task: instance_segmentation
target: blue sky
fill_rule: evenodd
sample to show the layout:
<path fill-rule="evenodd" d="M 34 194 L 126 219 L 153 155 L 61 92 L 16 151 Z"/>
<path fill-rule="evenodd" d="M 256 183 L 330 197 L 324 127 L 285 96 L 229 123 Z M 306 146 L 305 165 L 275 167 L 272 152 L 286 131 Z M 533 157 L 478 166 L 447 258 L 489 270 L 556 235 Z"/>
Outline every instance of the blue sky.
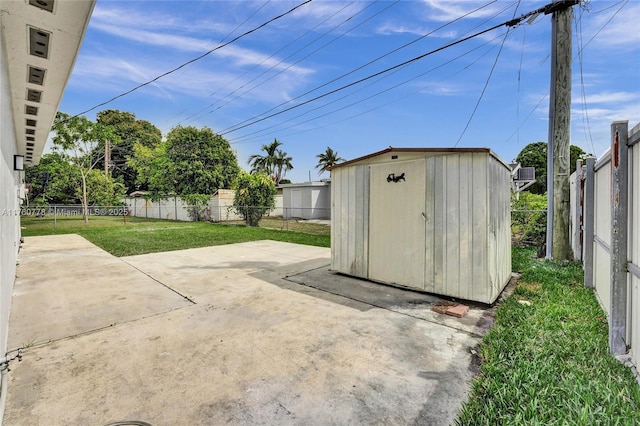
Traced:
<path fill-rule="evenodd" d="M 265 120 L 234 131 L 237 126 L 289 108 L 536 9 L 551 1 L 361 1 L 349 2 L 316 0 L 285 16 L 132 93 L 85 114 L 93 121 L 96 112 L 106 109 L 128 111 L 156 125 L 165 134 L 176 125 L 206 126 L 223 135 L 237 152 L 241 167 L 248 168 L 246 159 L 275 138 L 283 143 L 282 149 L 292 156 L 294 168 L 285 176 L 295 182 L 318 179 L 316 155 L 331 147 L 347 160 L 389 147 L 488 147 L 509 162 L 530 142 L 547 141 L 551 23 L 548 15 L 508 30 L 502 27 Z M 171 70 L 295 7 L 303 1 L 124 1 L 98 0 L 59 110 L 72 114 L 80 113 Z M 574 9 L 572 103 L 572 144 L 581 146 L 585 151 L 600 155 L 610 143 L 609 131 L 612 120 L 629 120 L 631 128 L 640 121 L 640 0 L 605 1 L 594 0 Z"/>

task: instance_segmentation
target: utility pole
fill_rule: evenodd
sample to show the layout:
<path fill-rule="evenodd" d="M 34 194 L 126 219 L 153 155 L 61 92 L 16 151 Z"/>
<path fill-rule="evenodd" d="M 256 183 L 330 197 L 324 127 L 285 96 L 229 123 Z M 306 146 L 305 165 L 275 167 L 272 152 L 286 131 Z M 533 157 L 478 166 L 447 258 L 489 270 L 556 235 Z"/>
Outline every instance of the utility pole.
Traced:
<path fill-rule="evenodd" d="M 571 248 L 569 230 L 569 211 L 570 189 L 569 179 L 570 163 L 570 132 L 571 98 L 572 23 L 573 13 L 572 6 L 578 4 L 580 0 L 559 0 L 552 4 L 552 26 L 551 73 L 549 115 L 549 134 L 547 150 L 547 190 L 548 198 L 547 221 L 547 236 L 546 257 L 561 260 L 568 260 L 571 255 Z"/>
<path fill-rule="evenodd" d="M 110 140 L 106 138 L 105 143 L 104 166 L 104 169 L 105 177 L 109 178 L 109 168 L 111 157 L 111 153 Z"/>

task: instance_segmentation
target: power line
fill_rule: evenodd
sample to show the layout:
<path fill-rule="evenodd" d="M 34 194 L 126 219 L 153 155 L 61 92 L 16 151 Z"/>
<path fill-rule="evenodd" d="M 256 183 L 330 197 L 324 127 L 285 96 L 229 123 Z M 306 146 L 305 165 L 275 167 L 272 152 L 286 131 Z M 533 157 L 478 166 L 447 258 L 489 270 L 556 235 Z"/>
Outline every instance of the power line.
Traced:
<path fill-rule="evenodd" d="M 259 12 L 268 4 L 269 4 L 270 0 L 266 0 L 263 4 L 246 18 L 240 23 L 231 31 L 221 39 L 219 43 L 223 42 L 235 32 L 243 25 L 247 22 Z M 187 110 L 185 108 L 184 110 L 178 113 L 178 115 L 180 115 L 184 114 Z"/>
<path fill-rule="evenodd" d="M 292 13 L 299 8 L 311 2 L 313 0 L 305 0 L 304 2 L 297 5 L 283 13 L 242 34 L 237 36 L 229 41 L 219 45 L 195 58 L 188 61 L 152 79 L 114 97 L 106 101 L 96 105 L 67 119 L 66 121 L 87 113 L 112 102 L 154 82 L 183 68 L 188 65 L 202 59 L 212 53 L 235 42 L 244 37 L 251 34 L 267 25 Z"/>
<path fill-rule="evenodd" d="M 433 54 L 469 40 L 496 29 L 503 26 L 513 26 L 534 13 L 533 11 L 531 14 L 524 15 L 520 18 L 504 22 L 469 36 L 443 46 L 408 60 L 345 85 L 288 108 L 242 125 L 237 125 L 224 132 L 219 133 L 223 136 L 249 126 L 297 108 L 340 91 L 376 77 L 391 71 L 422 59 Z"/>
<path fill-rule="evenodd" d="M 264 84 L 305 59 L 306 59 L 337 40 L 379 15 L 398 3 L 401 0 L 396 0 L 383 9 L 339 35 L 339 36 L 319 47 L 313 51 L 281 70 L 249 89 L 243 92 L 234 98 L 235 99 L 250 92 Z M 376 3 L 371 3 L 369 6 L 356 14 L 348 18 L 339 25 L 336 28 L 349 21 Z M 311 44 L 311 42 L 288 57 L 285 60 L 292 56 Z M 230 103 L 233 99 L 218 107 L 217 109 L 220 109 Z M 266 74 L 265 70 L 260 76 Z"/>
<path fill-rule="evenodd" d="M 472 120 L 476 113 L 483 98 L 497 64 L 507 38 L 509 33 L 510 26 L 509 25 L 507 32 L 506 32 L 499 49 L 486 81 L 474 108 L 463 130 L 458 139 L 454 145 L 456 148 L 464 136 Z M 514 17 L 520 4 L 520 0 L 514 11 Z"/>
<path fill-rule="evenodd" d="M 491 43 L 503 35 L 500 35 L 481 44 L 447 61 L 417 75 L 364 98 L 347 105 L 304 121 L 293 124 L 284 128 L 283 130 L 321 118 L 332 114 L 366 101 L 404 85 L 426 75 L 455 61 Z M 234 144 L 246 142 L 246 140 L 242 140 L 254 135 L 261 133 L 278 126 L 292 121 L 318 109 L 325 107 L 354 94 L 352 93 L 335 100 L 286 120 L 276 124 L 242 136 L 240 142 L 235 141 L 231 144 Z M 416 93 L 411 93 L 365 111 L 331 124 L 336 124 L 365 114 L 395 102 L 399 101 Z M 445 80 L 469 67 L 469 65 L 441 80 Z M 378 84 L 381 79 L 368 85 Z M 484 54 L 473 62 L 474 63 L 484 56 Z M 327 126 L 319 126 L 314 129 L 322 128 Z M 386 74 L 384 79 L 392 74 Z"/>
<path fill-rule="evenodd" d="M 585 134 L 585 140 L 591 144 L 592 150 L 595 156 L 595 145 L 594 145 L 590 127 L 585 88 L 583 71 L 582 34 L 582 20 L 583 10 L 581 10 L 579 17 L 575 16 L 576 31 L 579 47 L 577 54 L 578 57 L 580 76 L 581 100 L 583 121 L 586 127 L 587 131 Z M 587 132 L 589 137 L 587 140 Z"/>
<path fill-rule="evenodd" d="M 292 40 L 272 54 L 237 77 L 226 85 L 231 85 L 279 53 L 303 38 L 308 34 L 312 33 L 316 29 L 337 15 L 353 4 L 355 0 L 352 1 L 325 19 L 317 24 L 312 28 L 308 30 L 303 34 Z M 204 111 L 222 101 L 235 93 L 239 90 L 282 63 L 301 49 L 281 60 L 265 71 L 246 83 L 235 89 L 216 102 L 214 102 L 205 107 L 200 109 L 196 112 L 179 122 L 178 124 L 196 117 Z M 342 22 L 320 37 L 311 42 L 312 43 L 342 25 L 345 22 Z M 219 91 L 217 89 L 208 96 L 213 96 Z M 367 6 L 367 8 L 361 10 L 358 14 L 371 7 Z M 357 14 L 350 16 L 350 20 Z M 303 47 L 303 48 L 309 45 L 309 43 Z"/>
<path fill-rule="evenodd" d="M 305 92 L 293 98 L 279 104 L 260 114 L 255 115 L 238 123 L 235 125 L 222 130 L 223 132 L 236 131 L 232 128 L 248 123 L 265 115 L 285 105 L 301 98 L 348 76 L 371 65 L 376 62 L 411 45 L 460 20 L 488 6 L 497 0 L 493 0 L 488 3 L 469 12 L 413 40 L 369 61 L 366 63 L 323 84 Z M 508 6 L 501 10 L 505 10 L 511 6 Z"/>

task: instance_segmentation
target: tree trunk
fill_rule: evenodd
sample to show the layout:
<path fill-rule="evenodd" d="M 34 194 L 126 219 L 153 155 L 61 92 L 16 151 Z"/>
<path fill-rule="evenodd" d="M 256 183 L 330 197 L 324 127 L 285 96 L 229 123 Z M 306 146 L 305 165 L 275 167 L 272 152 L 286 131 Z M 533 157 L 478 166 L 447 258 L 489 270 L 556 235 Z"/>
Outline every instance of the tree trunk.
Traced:
<path fill-rule="evenodd" d="M 84 170 L 81 169 L 82 185 L 82 199 L 81 199 L 83 214 L 83 219 L 84 223 L 88 223 L 88 208 L 87 193 L 86 178 Z"/>

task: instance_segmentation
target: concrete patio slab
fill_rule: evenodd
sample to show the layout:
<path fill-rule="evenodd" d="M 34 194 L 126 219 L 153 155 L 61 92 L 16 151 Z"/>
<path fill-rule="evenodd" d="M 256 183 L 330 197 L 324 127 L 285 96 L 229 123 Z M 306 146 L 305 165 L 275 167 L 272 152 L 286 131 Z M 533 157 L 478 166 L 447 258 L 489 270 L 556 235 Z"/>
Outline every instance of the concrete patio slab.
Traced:
<path fill-rule="evenodd" d="M 466 395 L 475 367 L 470 351 L 480 342 L 477 332 L 436 322 L 283 279 L 327 267 L 331 250 L 270 241 L 262 241 L 114 259 L 95 258 L 92 263 L 119 262 L 150 280 L 148 286 L 156 285 L 158 294 L 173 293 L 168 301 L 184 303 L 177 309 L 169 307 L 161 314 L 131 316 L 136 319 L 115 321 L 115 325 L 79 334 L 71 326 L 70 337 L 25 348 L 23 362 L 12 364 L 4 425 L 102 425 L 121 420 L 141 420 L 153 425 L 284 424 L 450 424 Z M 33 280 L 33 267 L 46 268 L 45 261 L 67 264 L 67 280 L 85 282 L 88 271 L 70 267 L 82 257 L 68 246 L 66 258 L 49 256 L 49 250 L 41 250 L 42 258 L 31 252 L 32 263 L 21 261 L 17 286 L 34 301 L 23 281 Z M 122 287 L 106 287 L 114 290 L 97 295 L 113 311 L 130 299 L 121 300 Z M 86 309 L 81 298 L 55 312 L 69 322 Z M 65 284 L 60 280 L 52 280 L 47 291 L 34 287 L 43 299 Z M 42 335 L 53 335 L 53 325 L 41 322 Z M 339 281 L 348 278 L 327 273 L 328 279 Z M 28 307 L 14 306 L 16 316 Z M 9 325 L 18 329 L 25 326 L 24 322 Z M 25 247 L 34 244 L 28 237 Z"/>
<path fill-rule="evenodd" d="M 77 235 L 59 235 L 27 238 L 21 249 L 11 311 L 9 335 L 9 348 L 17 348 L 60 339 L 151 316 L 192 305 L 190 301 Z"/>

